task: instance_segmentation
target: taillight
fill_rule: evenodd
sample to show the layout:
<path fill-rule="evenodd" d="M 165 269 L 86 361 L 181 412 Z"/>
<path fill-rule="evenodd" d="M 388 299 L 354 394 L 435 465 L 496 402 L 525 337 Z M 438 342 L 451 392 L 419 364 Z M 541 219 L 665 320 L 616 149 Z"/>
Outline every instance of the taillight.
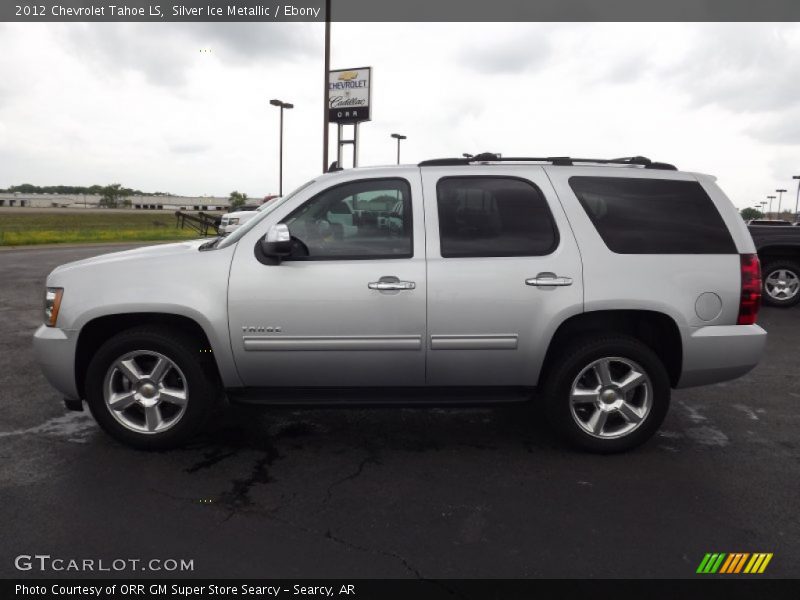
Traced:
<path fill-rule="evenodd" d="M 741 285 L 741 293 L 738 317 L 737 322 L 738 325 L 750 325 L 755 323 L 760 305 L 761 297 L 761 273 L 759 260 L 757 254 L 741 254 L 740 259 Z"/>

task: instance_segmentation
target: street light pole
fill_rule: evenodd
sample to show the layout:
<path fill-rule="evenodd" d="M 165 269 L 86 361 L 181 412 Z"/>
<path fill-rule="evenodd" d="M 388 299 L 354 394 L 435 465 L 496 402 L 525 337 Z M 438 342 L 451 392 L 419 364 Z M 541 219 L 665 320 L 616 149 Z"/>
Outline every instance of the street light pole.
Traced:
<path fill-rule="evenodd" d="M 767 196 L 767 198 L 769 201 L 769 209 L 768 217 L 769 219 L 772 214 L 772 200 L 773 200 L 777 197 L 775 196 Z"/>
<path fill-rule="evenodd" d="M 284 109 L 293 109 L 293 104 L 284 102 L 273 98 L 270 102 L 271 105 L 276 106 L 280 108 L 280 113 L 279 156 L 279 196 L 282 196 L 282 168 L 283 146 L 283 113 Z"/>
<path fill-rule="evenodd" d="M 784 189 L 776 189 L 775 191 L 779 194 L 778 215 L 780 216 L 781 212 L 782 194 L 786 192 L 788 190 Z"/>
<path fill-rule="evenodd" d="M 798 203 L 800 203 L 800 175 L 793 176 L 793 180 L 798 180 L 798 186 L 796 202 L 795 211 L 794 218 L 795 216 L 795 222 L 799 221 L 798 220 Z"/>
<path fill-rule="evenodd" d="M 399 166 L 400 162 L 400 144 L 401 140 L 407 139 L 407 136 L 395 133 L 391 133 L 391 137 L 396 139 L 397 141 L 397 163 Z"/>

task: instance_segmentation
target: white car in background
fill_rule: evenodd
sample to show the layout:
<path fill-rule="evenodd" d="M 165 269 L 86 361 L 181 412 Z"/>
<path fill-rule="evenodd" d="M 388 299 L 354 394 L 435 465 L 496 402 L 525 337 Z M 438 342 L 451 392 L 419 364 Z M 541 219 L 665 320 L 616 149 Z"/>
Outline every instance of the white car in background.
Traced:
<path fill-rule="evenodd" d="M 272 204 L 274 198 L 264 201 L 260 206 L 250 206 L 238 211 L 233 212 L 223 215 L 218 230 L 220 235 L 224 236 L 230 234 L 243 224 L 252 218 L 261 211 Z"/>

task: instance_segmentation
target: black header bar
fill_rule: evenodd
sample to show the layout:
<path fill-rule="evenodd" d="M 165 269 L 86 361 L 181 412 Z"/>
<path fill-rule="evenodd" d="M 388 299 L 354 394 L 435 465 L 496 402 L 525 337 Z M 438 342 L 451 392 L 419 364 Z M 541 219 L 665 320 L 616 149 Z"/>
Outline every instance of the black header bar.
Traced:
<path fill-rule="evenodd" d="M 320 600 L 324 598 L 347 600 L 546 600 L 561 598 L 601 600 L 608 598 L 630 597 L 634 598 L 645 597 L 649 600 L 664 600 L 723 597 L 727 600 L 751 600 L 757 598 L 776 600 L 796 598 L 796 582 L 791 580 L 756 580 L 744 576 L 736 578 L 704 578 L 698 576 L 692 579 L 674 580 L 549 580 L 545 579 L 509 580 L 505 579 L 439 580 L 412 579 L 396 580 L 257 580 L 215 579 L 175 580 L 73 579 L 5 580 L 0 583 L 0 592 L 5 600 L 26 598 L 44 600 L 127 600 L 134 598 L 141 600 L 202 600 L 206 598 L 265 600 L 271 598 L 279 600 Z"/>
<path fill-rule="evenodd" d="M 331 20 L 342 22 L 656 22 L 800 22 L 800 1 L 791 0 L 606 0 L 447 0 L 331 0 Z M 321 22 L 325 20 L 325 0 L 300 0 L 288 3 L 271 0 L 185 0 L 181 2 L 150 0 L 3 0 L 0 4 L 0 21 L 11 22 L 169 22 Z"/>

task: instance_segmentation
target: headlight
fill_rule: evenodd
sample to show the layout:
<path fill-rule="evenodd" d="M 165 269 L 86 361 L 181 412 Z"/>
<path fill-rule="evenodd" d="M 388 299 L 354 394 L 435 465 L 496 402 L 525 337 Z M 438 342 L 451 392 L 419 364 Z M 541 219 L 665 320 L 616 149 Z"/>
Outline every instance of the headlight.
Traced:
<path fill-rule="evenodd" d="M 237 218 L 231 218 L 233 219 L 229 219 L 228 224 L 231 225 L 236 225 L 239 223 L 239 219 Z"/>
<path fill-rule="evenodd" d="M 47 288 L 46 290 L 44 311 L 45 315 L 45 324 L 50 327 L 54 327 L 56 324 L 63 293 L 63 288 Z"/>

